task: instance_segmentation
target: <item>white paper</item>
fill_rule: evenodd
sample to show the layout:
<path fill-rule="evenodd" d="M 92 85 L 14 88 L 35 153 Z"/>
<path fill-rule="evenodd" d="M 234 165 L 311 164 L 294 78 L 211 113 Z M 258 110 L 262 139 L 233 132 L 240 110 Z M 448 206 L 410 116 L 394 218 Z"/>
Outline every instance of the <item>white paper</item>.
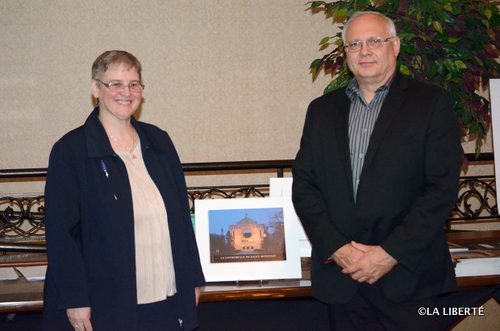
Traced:
<path fill-rule="evenodd" d="M 16 269 L 29 281 L 35 281 L 44 280 L 47 268 L 46 264 L 45 266 L 36 266 L 16 267 Z"/>
<path fill-rule="evenodd" d="M 495 275 L 500 275 L 500 257 L 494 257 L 490 258 L 481 258 L 459 259 L 456 264 L 455 271 L 456 277 L 476 276 Z"/>
<path fill-rule="evenodd" d="M 15 272 L 14 268 L 10 267 L 3 267 L 1 268 L 0 269 L 0 280 L 15 280 L 19 278 L 16 272 Z"/>
<path fill-rule="evenodd" d="M 270 197 L 283 198 L 289 199 L 291 203 L 293 177 L 285 177 L 283 178 L 270 178 L 270 188 L 269 195 Z M 305 232 L 299 220 L 298 230 L 298 235 L 300 255 L 302 257 L 311 257 L 311 245 Z M 296 217 L 298 221 L 299 219 L 297 215 Z"/>
<path fill-rule="evenodd" d="M 455 248 L 449 248 L 450 253 L 454 253 L 465 252 L 469 250 L 467 247 L 457 247 Z"/>

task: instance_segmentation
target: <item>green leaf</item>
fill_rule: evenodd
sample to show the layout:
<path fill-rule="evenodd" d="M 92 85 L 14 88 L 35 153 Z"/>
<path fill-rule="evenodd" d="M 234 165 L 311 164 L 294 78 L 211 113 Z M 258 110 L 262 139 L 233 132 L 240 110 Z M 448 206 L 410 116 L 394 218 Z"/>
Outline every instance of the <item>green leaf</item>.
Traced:
<path fill-rule="evenodd" d="M 358 6 L 362 8 L 366 7 L 368 0 L 358 0 L 357 3 L 358 1 Z"/>
<path fill-rule="evenodd" d="M 455 37 L 449 37 L 448 40 L 448 42 L 453 44 L 458 42 L 460 39 L 461 38 Z"/>
<path fill-rule="evenodd" d="M 434 29 L 440 33 L 443 33 L 443 30 L 441 25 L 438 21 L 434 21 L 433 24 Z"/>
<path fill-rule="evenodd" d="M 416 14 L 416 17 L 417 21 L 421 21 L 422 15 L 422 13 L 419 9 Z"/>
<path fill-rule="evenodd" d="M 311 1 L 313 2 L 309 2 L 311 3 L 310 8 L 313 9 L 317 8 L 325 4 L 325 2 L 323 1 Z"/>
<path fill-rule="evenodd" d="M 330 39 L 331 38 L 327 36 L 327 37 L 322 38 L 319 44 L 320 46 L 328 43 Z"/>
<path fill-rule="evenodd" d="M 475 56 L 473 56 L 474 60 L 482 67 L 484 67 L 484 62 L 479 57 Z"/>
<path fill-rule="evenodd" d="M 410 70 L 409 69 L 406 65 L 402 64 L 400 64 L 399 68 L 401 73 L 407 76 L 410 76 L 411 74 Z"/>
<path fill-rule="evenodd" d="M 317 59 L 313 61 L 310 66 L 310 70 L 312 77 L 312 81 L 315 81 L 321 71 L 322 66 L 323 68 L 323 63 L 321 59 Z"/>
<path fill-rule="evenodd" d="M 337 20 L 337 22 L 341 22 L 345 20 L 347 16 L 348 9 L 346 8 L 341 8 L 336 12 L 335 17 Z"/>
<path fill-rule="evenodd" d="M 490 28 L 490 22 L 488 20 L 484 19 L 482 19 L 481 22 L 488 28 Z"/>
<path fill-rule="evenodd" d="M 310 67 L 311 69 L 315 69 L 318 68 L 318 67 L 321 63 L 322 62 L 321 59 L 316 59 L 311 63 Z"/>
<path fill-rule="evenodd" d="M 435 62 L 431 62 L 428 70 L 427 70 L 429 77 L 429 78 L 433 78 L 437 75 L 438 71 L 438 66 Z"/>
<path fill-rule="evenodd" d="M 447 11 L 451 13 L 453 13 L 453 9 L 450 3 L 448 3 L 444 5 L 443 8 Z"/>
<path fill-rule="evenodd" d="M 423 41 L 427 42 L 431 41 L 431 38 L 428 36 L 423 34 L 419 34 L 421 35 L 418 35 L 418 38 L 422 39 Z"/>
<path fill-rule="evenodd" d="M 319 49 L 321 51 L 322 51 L 328 48 L 330 45 L 331 44 L 328 43 L 321 45 Z"/>
<path fill-rule="evenodd" d="M 488 20 L 490 20 L 492 16 L 492 10 L 488 8 L 488 10 L 487 8 L 484 12 L 485 17 L 486 16 Z"/>
<path fill-rule="evenodd" d="M 446 11 L 438 10 L 437 10 L 435 14 L 437 17 L 441 22 L 445 22 L 447 24 L 451 24 L 453 23 L 453 19 Z"/>
<path fill-rule="evenodd" d="M 399 32 L 398 35 L 402 42 L 403 41 L 409 41 L 416 37 L 415 33 L 412 32 L 414 31 L 407 31 L 403 30 Z"/>
<path fill-rule="evenodd" d="M 466 64 L 463 61 L 459 60 L 455 60 L 454 63 L 457 68 L 462 69 L 467 69 L 467 68 Z"/>

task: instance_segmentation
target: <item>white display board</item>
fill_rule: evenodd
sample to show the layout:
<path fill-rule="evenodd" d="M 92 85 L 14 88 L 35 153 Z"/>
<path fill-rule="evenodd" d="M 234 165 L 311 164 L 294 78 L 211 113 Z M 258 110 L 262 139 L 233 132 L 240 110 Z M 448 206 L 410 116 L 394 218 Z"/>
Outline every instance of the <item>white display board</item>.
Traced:
<path fill-rule="evenodd" d="M 226 281 L 245 281 L 279 279 L 298 279 L 302 277 L 298 243 L 298 235 L 299 223 L 290 200 L 283 198 L 242 198 L 232 199 L 195 200 L 195 232 L 202 266 L 205 277 L 208 282 Z"/>
<path fill-rule="evenodd" d="M 493 144 L 494 150 L 494 158 L 496 179 L 497 197 L 497 206 L 499 206 L 500 189 L 500 79 L 490 79 L 489 86 L 491 107 L 492 121 Z"/>
<path fill-rule="evenodd" d="M 270 197 L 283 198 L 289 199 L 291 203 L 293 177 L 286 177 L 284 178 L 270 178 L 270 190 L 269 195 Z M 299 242 L 300 256 L 303 257 L 311 257 L 311 245 L 301 223 L 299 222 L 298 238 Z M 299 218 L 296 216 L 297 220 Z"/>

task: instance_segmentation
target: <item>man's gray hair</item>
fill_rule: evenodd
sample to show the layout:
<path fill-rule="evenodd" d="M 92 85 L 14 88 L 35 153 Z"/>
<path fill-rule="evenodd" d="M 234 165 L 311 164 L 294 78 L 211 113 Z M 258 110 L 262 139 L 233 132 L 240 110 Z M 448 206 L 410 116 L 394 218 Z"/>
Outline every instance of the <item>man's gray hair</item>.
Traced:
<path fill-rule="evenodd" d="M 345 46 L 346 42 L 346 37 L 347 31 L 351 22 L 356 18 L 365 15 L 369 14 L 378 16 L 382 18 L 386 21 L 386 27 L 390 36 L 392 37 L 396 37 L 397 36 L 395 24 L 393 20 L 379 12 L 373 11 L 357 11 L 351 16 L 345 24 L 342 33 L 342 40 Z M 383 37 L 385 36 L 381 36 L 379 37 Z"/>

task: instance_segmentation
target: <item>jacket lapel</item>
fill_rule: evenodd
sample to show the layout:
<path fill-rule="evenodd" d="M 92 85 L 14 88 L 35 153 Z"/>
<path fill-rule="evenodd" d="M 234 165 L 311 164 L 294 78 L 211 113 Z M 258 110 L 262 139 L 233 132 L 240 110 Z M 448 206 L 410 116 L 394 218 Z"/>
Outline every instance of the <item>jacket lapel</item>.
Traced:
<path fill-rule="evenodd" d="M 99 113 L 99 107 L 96 107 L 88 117 L 84 125 L 85 134 L 87 149 L 88 156 L 91 158 L 106 157 L 114 154 L 114 152 L 107 136 L 105 130 L 100 121 L 98 117 Z"/>
<path fill-rule="evenodd" d="M 393 81 L 391 84 L 390 90 L 384 101 L 378 117 L 375 124 L 369 143 L 360 178 L 360 187 L 363 182 L 363 177 L 370 165 L 380 145 L 383 141 L 384 137 L 394 118 L 399 111 L 404 100 L 403 90 L 407 88 L 407 81 L 400 73 L 396 73 Z M 358 191 L 359 193 L 359 186 Z"/>
<path fill-rule="evenodd" d="M 339 154 L 339 158 L 342 164 L 350 185 L 348 185 L 351 196 L 353 196 L 352 177 L 352 172 L 351 165 L 349 144 L 348 127 L 350 105 L 350 101 L 345 93 L 344 93 L 343 97 L 337 103 L 333 112 L 334 116 L 334 129 L 338 152 Z"/>

